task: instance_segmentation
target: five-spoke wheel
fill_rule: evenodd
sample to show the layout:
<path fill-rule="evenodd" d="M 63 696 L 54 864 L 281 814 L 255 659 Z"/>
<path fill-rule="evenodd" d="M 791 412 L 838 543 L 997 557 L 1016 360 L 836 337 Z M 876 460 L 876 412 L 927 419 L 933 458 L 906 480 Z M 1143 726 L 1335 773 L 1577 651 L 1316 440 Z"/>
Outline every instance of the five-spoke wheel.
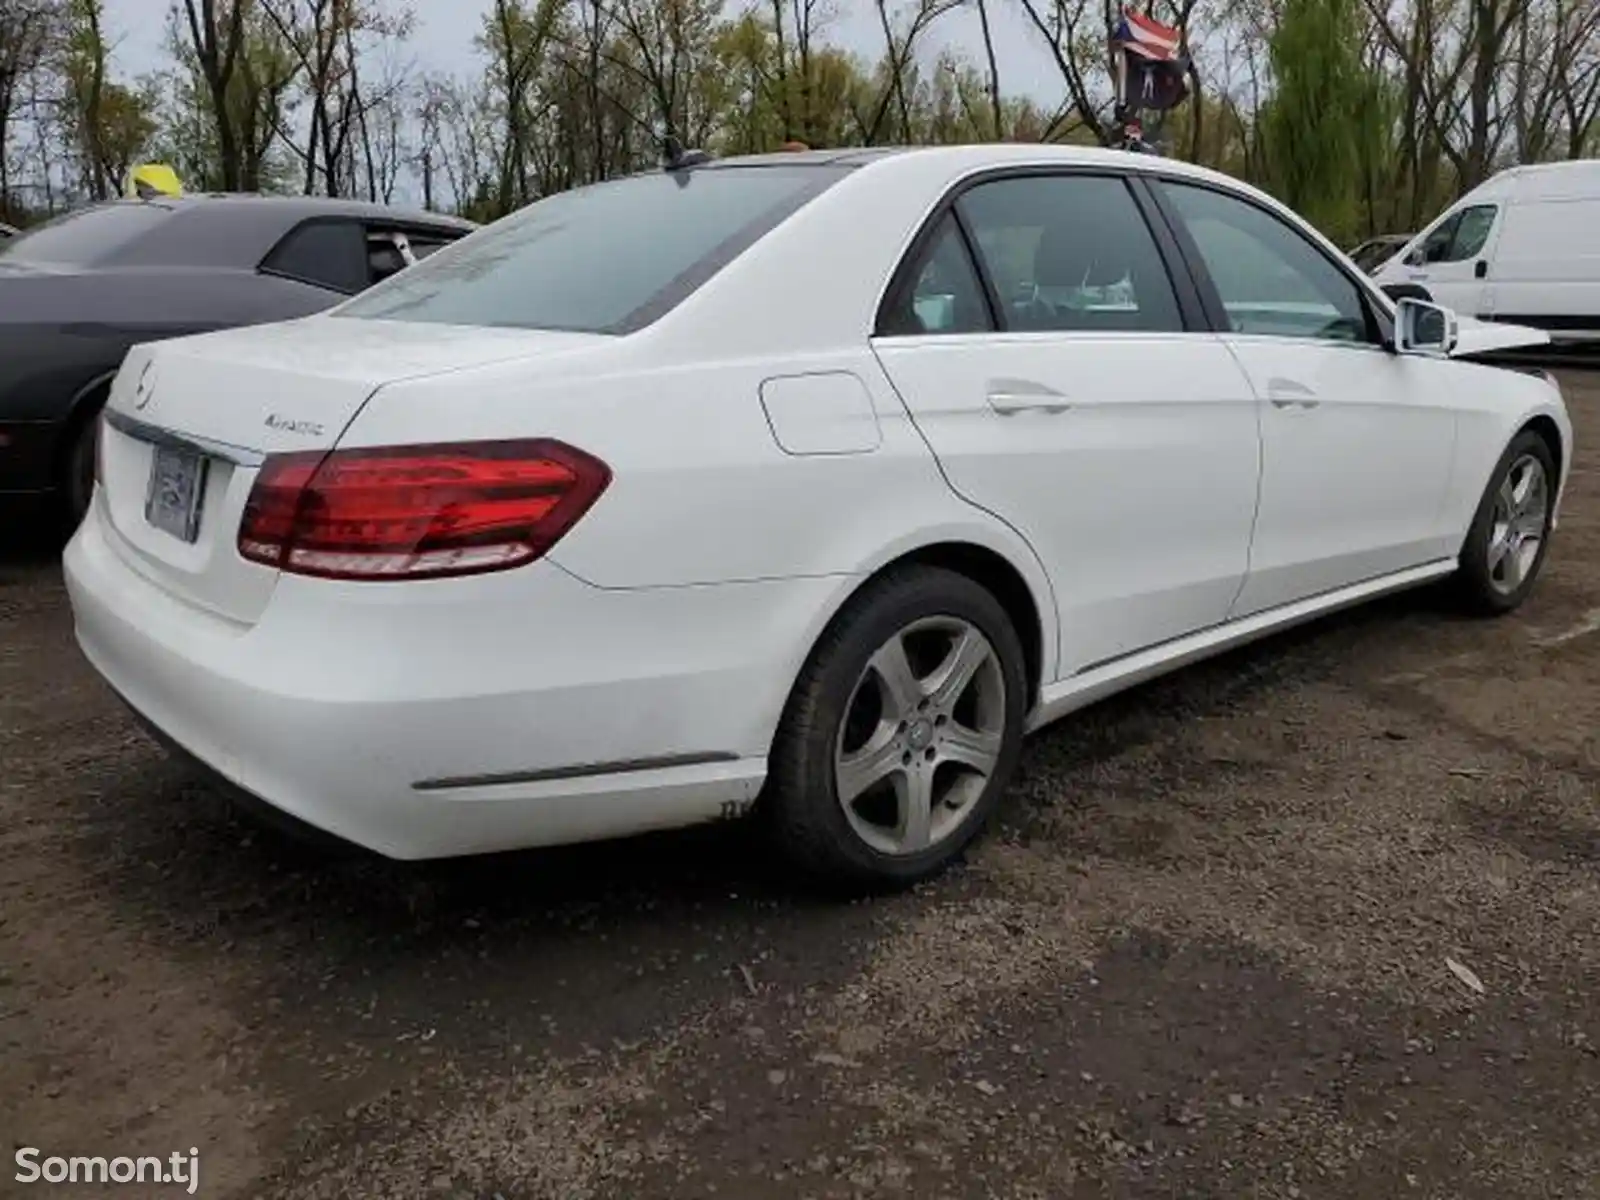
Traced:
<path fill-rule="evenodd" d="M 855 885 L 904 884 L 932 874 L 950 862 L 979 831 L 1001 795 L 1017 758 L 1027 700 L 1026 670 L 1020 640 L 1007 611 L 989 591 L 964 575 L 936 567 L 915 565 L 894 570 L 865 587 L 841 612 L 819 642 L 794 689 L 775 742 L 764 802 L 785 852 L 814 874 Z"/>
<path fill-rule="evenodd" d="M 868 661 L 839 730 L 835 775 L 836 795 L 853 829 L 869 845 L 885 855 L 919 854 L 953 834 L 978 802 L 999 763 L 1005 731 L 1006 702 L 1005 679 L 992 644 L 972 623 L 954 616 L 918 619 L 892 635 Z"/>
<path fill-rule="evenodd" d="M 1534 453 L 1524 453 L 1510 465 L 1495 492 L 1486 561 L 1491 585 L 1502 593 L 1513 593 L 1528 577 L 1540 554 L 1549 514 L 1549 486 L 1545 467 Z"/>
<path fill-rule="evenodd" d="M 1459 569 L 1453 583 L 1458 596 L 1473 610 L 1493 615 L 1509 612 L 1519 606 L 1529 593 L 1542 564 L 1548 543 L 1558 472 L 1549 444 L 1533 430 L 1525 430 L 1514 438 L 1495 467 L 1459 556 Z"/>

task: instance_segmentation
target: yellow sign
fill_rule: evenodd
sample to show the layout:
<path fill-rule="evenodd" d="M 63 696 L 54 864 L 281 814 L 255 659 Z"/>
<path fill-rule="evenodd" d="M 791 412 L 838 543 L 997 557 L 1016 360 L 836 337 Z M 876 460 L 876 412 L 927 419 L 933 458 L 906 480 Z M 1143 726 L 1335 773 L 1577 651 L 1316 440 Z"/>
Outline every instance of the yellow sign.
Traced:
<path fill-rule="evenodd" d="M 171 167 L 163 164 L 143 164 L 133 169 L 129 174 L 127 189 L 130 198 L 152 199 L 162 196 L 178 197 L 183 194 L 180 180 Z"/>

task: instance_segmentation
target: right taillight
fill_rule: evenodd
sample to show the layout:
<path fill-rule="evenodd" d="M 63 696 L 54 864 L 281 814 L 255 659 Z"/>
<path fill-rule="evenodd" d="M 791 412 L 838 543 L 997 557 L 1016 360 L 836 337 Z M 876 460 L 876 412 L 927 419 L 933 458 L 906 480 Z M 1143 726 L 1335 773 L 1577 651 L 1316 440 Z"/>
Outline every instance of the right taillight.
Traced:
<path fill-rule="evenodd" d="M 263 464 L 247 501 L 236 544 L 243 558 L 294 573 L 340 579 L 381 580 L 432 578 L 506 569 L 532 562 L 548 551 L 594 503 L 609 484 L 612 473 L 603 462 L 567 444 L 548 439 L 350 449 L 270 455 Z"/>

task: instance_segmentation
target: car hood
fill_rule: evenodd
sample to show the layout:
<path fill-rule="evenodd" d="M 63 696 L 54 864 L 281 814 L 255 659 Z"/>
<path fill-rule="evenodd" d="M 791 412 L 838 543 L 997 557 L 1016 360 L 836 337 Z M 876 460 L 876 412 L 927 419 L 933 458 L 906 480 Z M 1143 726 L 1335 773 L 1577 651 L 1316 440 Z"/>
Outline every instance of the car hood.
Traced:
<path fill-rule="evenodd" d="M 1451 357 L 1466 357 L 1502 351 L 1546 345 L 1551 341 L 1550 335 L 1542 329 L 1503 322 L 1488 321 L 1457 315 L 1458 339 Z"/>

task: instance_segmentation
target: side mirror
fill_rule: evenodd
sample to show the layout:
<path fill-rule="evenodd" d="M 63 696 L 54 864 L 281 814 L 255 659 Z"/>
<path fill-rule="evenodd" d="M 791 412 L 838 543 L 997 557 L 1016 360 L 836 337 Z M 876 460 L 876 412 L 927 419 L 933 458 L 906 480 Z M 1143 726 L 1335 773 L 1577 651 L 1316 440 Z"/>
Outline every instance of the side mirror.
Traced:
<path fill-rule="evenodd" d="M 1419 246 L 1406 255 L 1404 261 L 1405 265 L 1413 267 L 1420 267 L 1426 265 L 1426 248 L 1423 246 Z"/>
<path fill-rule="evenodd" d="M 1412 298 L 1404 298 L 1397 301 L 1396 315 L 1395 348 L 1399 353 L 1436 357 L 1446 357 L 1454 350 L 1459 339 L 1458 323 L 1454 313 L 1438 305 Z"/>

